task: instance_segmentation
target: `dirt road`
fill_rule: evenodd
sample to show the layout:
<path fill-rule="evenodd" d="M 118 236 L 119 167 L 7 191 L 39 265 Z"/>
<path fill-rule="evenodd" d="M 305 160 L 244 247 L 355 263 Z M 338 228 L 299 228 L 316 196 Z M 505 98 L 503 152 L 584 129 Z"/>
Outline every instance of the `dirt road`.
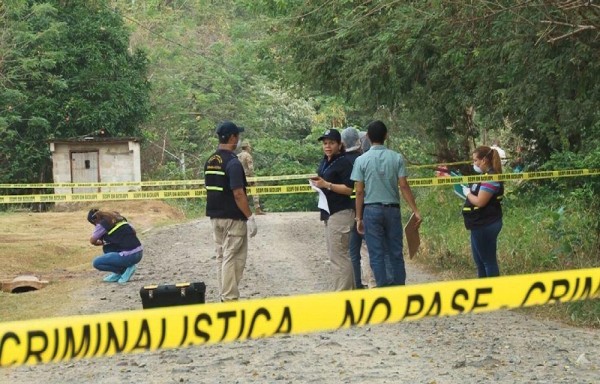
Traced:
<path fill-rule="evenodd" d="M 537 320 L 513 311 L 502 311 L 480 315 L 469 315 L 298 336 L 257 340 L 217 345 L 34 366 L 0 369 L 0 383 L 254 383 L 507 383 L 600 383 L 600 334 L 598 330 L 572 328 L 562 324 Z M 212 238 L 208 218 L 190 223 L 152 230 L 144 234 L 145 255 L 132 281 L 124 286 L 102 282 L 100 273 L 92 285 L 71 296 L 63 315 L 98 313 L 142 308 L 138 293 L 142 284 L 204 281 L 208 286 L 207 301 L 215 302 L 217 298 Z M 316 213 L 270 213 L 257 218 L 259 233 L 250 243 L 248 264 L 241 289 L 244 298 L 257 298 L 324 291 L 327 284 L 328 265 L 326 261 L 323 228 Z M 437 276 L 426 274 L 414 263 L 407 263 L 408 284 L 437 280 Z"/>

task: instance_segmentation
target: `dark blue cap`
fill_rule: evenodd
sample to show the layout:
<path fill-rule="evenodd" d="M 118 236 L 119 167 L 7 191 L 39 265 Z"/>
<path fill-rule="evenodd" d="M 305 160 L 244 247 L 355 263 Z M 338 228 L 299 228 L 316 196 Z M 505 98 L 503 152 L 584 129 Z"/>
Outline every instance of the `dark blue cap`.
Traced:
<path fill-rule="evenodd" d="M 329 129 L 324 132 L 322 136 L 318 138 L 318 141 L 321 141 L 325 139 L 329 139 L 341 143 L 341 135 L 339 131 L 335 129 Z"/>
<path fill-rule="evenodd" d="M 225 121 L 218 125 L 216 132 L 218 136 L 225 137 L 232 135 L 239 134 L 239 133 L 244 131 L 244 127 L 238 127 L 237 125 L 230 121 Z"/>

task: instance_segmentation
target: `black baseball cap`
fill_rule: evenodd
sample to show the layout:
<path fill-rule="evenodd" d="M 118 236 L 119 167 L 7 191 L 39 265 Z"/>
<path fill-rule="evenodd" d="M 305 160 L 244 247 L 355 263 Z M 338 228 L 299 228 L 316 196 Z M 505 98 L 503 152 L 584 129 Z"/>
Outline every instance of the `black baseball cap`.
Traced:
<path fill-rule="evenodd" d="M 321 141 L 325 139 L 330 139 L 341 143 L 341 135 L 339 131 L 335 129 L 327 129 L 323 134 L 323 135 L 318 138 L 318 141 Z"/>
<path fill-rule="evenodd" d="M 239 133 L 244 131 L 244 128 L 242 127 L 237 126 L 237 125 L 230 121 L 225 121 L 218 125 L 216 132 L 218 136 L 225 137 L 232 135 L 239 134 Z"/>

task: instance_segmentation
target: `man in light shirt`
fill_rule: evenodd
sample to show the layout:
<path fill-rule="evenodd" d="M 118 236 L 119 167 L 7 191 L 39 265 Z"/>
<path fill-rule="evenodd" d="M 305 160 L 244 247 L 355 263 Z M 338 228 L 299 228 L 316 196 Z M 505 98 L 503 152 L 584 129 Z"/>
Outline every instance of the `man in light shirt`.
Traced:
<path fill-rule="evenodd" d="M 385 147 L 384 143 L 388 136 L 387 128 L 382 121 L 374 121 L 368 125 L 367 135 L 371 143 L 370 150 L 356 159 L 351 176 L 356 188 L 356 222 L 358 232 L 365 235 L 370 258 L 370 264 L 375 276 L 377 287 L 405 284 L 406 274 L 403 256 L 403 234 L 400 209 L 400 193 L 408 204 L 416 218 L 416 226 L 420 225 L 422 219 L 411 190 L 408 184 L 406 169 L 403 158 L 400 154 Z M 390 270 L 386 270 L 386 260 Z"/>

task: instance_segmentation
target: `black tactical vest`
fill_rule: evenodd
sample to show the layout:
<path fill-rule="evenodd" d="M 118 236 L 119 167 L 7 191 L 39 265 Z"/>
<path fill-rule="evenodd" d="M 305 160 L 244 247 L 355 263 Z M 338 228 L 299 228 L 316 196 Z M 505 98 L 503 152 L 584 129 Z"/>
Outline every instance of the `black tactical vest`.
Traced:
<path fill-rule="evenodd" d="M 238 158 L 233 152 L 224 150 L 218 150 L 213 154 L 204 165 L 205 185 L 207 192 L 207 196 L 206 215 L 212 218 L 225 218 L 241 220 L 246 220 L 246 217 L 236 204 L 233 192 L 230 188 L 229 176 L 226 172 L 227 164 L 231 161 Z M 244 193 L 248 184 L 244 175 Z"/>
<path fill-rule="evenodd" d="M 500 189 L 498 193 L 494 194 L 486 206 L 480 207 L 475 206 L 467 199 L 465 202 L 462 213 L 463 213 L 465 227 L 469 230 L 475 228 L 480 228 L 488 225 L 498 220 L 502 217 L 502 209 L 501 202 L 504 192 L 504 184 L 500 182 Z M 477 183 L 475 191 L 471 190 L 471 193 L 477 196 L 481 187 L 481 183 Z"/>
<path fill-rule="evenodd" d="M 137 237 L 134 229 L 128 224 L 126 220 L 120 221 L 113 225 L 106 220 L 103 220 L 99 223 L 106 229 L 107 233 L 101 238 L 107 243 L 103 248 L 104 253 L 111 252 L 128 251 L 138 247 L 142 244 Z"/>

